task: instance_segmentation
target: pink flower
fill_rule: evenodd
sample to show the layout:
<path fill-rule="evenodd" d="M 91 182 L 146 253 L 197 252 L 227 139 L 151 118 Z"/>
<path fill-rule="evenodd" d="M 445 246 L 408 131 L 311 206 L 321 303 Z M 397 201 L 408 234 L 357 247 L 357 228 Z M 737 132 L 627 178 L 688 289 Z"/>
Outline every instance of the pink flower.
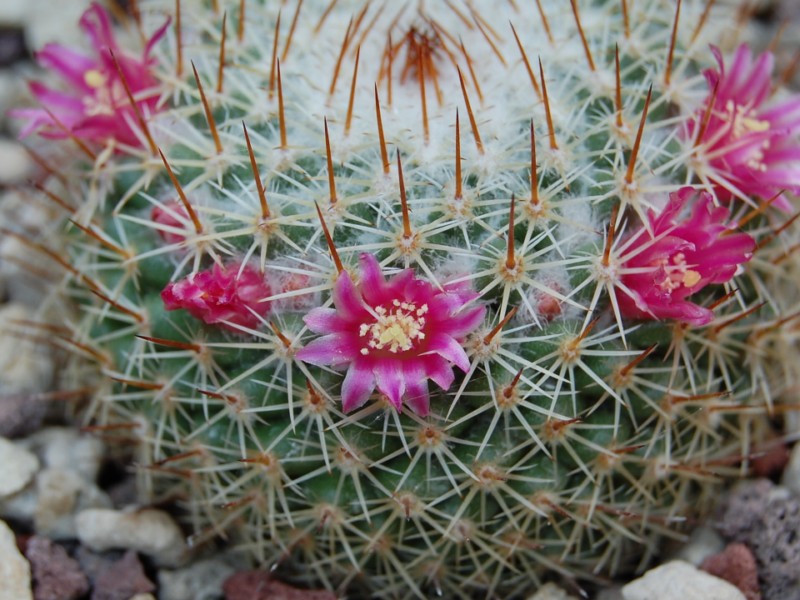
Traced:
<path fill-rule="evenodd" d="M 711 47 L 720 69 L 709 69 L 704 72 L 710 90 L 704 105 L 688 122 L 688 138 L 695 140 L 700 129 L 705 161 L 709 168 L 708 178 L 715 184 L 717 196 L 724 201 L 729 199 L 736 193 L 768 199 L 783 191 L 800 192 L 800 96 L 794 95 L 780 103 L 768 106 L 773 84 L 771 77 L 774 65 L 774 56 L 768 51 L 754 60 L 748 45 L 742 43 L 736 51 L 730 71 L 726 72 L 722 55 L 717 48 Z M 791 203 L 783 195 L 773 202 L 780 210 L 791 211 Z M 702 129 L 707 108 L 713 97 L 713 105 L 707 125 Z"/>
<path fill-rule="evenodd" d="M 297 355 L 299 359 L 314 364 L 348 368 L 342 387 L 343 409 L 347 411 L 357 408 L 366 402 L 376 386 L 397 409 L 401 409 L 404 399 L 417 414 L 424 416 L 429 412 L 428 378 L 447 391 L 454 381 L 453 364 L 465 372 L 469 367 L 469 360 L 462 346 L 463 339 L 483 321 L 485 308 L 480 305 L 464 308 L 478 296 L 474 291 L 463 285 L 446 285 L 441 289 L 426 280 L 418 279 L 411 269 L 404 270 L 386 281 L 376 260 L 372 255 L 364 254 L 360 257 L 361 278 L 357 287 L 345 271 L 340 274 L 333 291 L 334 308 L 315 308 L 304 319 L 310 330 L 324 335 L 300 350 Z"/>
<path fill-rule="evenodd" d="M 15 110 L 13 115 L 29 120 L 20 135 L 25 136 L 35 131 L 48 138 L 65 138 L 71 133 L 79 139 L 103 144 L 111 139 L 139 148 L 142 144 L 135 132 L 138 127 L 136 114 L 128 98 L 118 69 L 110 52 L 114 53 L 139 110 L 144 117 L 157 111 L 158 81 L 152 73 L 154 62 L 150 55 L 152 48 L 165 33 L 169 20 L 149 39 L 141 59 L 127 55 L 117 46 L 107 12 L 98 4 L 92 4 L 81 17 L 80 26 L 88 37 L 95 55 L 88 56 L 58 44 L 47 44 L 37 55 L 38 62 L 44 67 L 56 73 L 65 81 L 68 91 L 57 91 L 37 82 L 30 83 L 30 89 L 43 108 Z"/>
<path fill-rule="evenodd" d="M 272 295 L 270 288 L 259 270 L 249 265 L 232 264 L 224 267 L 215 264 L 212 269 L 195 273 L 182 280 L 169 284 L 160 294 L 167 310 L 185 309 L 193 316 L 209 324 L 221 324 L 231 330 L 239 331 L 234 325 L 255 329 L 261 322 L 259 316 L 263 317 L 270 309 L 270 303 L 260 301 Z"/>
<path fill-rule="evenodd" d="M 694 325 L 703 325 L 714 319 L 712 311 L 685 299 L 710 284 L 725 283 L 733 277 L 739 265 L 750 260 L 755 246 L 754 240 L 747 233 L 733 233 L 728 224 L 729 210 L 723 207 L 714 206 L 711 194 L 685 187 L 670 195 L 668 205 L 657 215 L 652 211 L 648 214 L 652 234 L 643 226 L 622 244 L 619 273 L 620 291 L 617 295 L 620 310 L 626 317 L 652 319 L 673 319 Z M 692 212 L 687 217 L 680 218 L 685 207 Z"/>

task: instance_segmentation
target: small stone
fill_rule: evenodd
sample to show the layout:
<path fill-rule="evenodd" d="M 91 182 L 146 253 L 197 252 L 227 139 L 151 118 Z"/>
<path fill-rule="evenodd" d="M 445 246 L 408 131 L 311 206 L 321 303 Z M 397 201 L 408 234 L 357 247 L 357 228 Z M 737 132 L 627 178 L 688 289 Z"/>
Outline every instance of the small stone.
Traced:
<path fill-rule="evenodd" d="M 215 600 L 222 596 L 222 588 L 224 581 L 234 573 L 236 569 L 221 558 L 212 558 L 198 561 L 182 569 L 176 570 L 163 569 L 159 571 L 159 593 L 161 600 Z"/>
<path fill-rule="evenodd" d="M 76 533 L 81 542 L 92 550 L 99 551 L 116 548 L 135 550 L 149 556 L 160 566 L 175 567 L 185 562 L 188 552 L 183 532 L 166 512 L 153 509 L 146 509 L 134 511 L 119 511 L 108 509 L 89 509 L 81 512 L 75 517 Z"/>
<path fill-rule="evenodd" d="M 337 596 L 332 592 L 324 590 L 305 590 L 296 588 L 272 579 L 270 574 L 262 571 L 242 571 L 228 578 L 223 585 L 225 600 L 336 600 Z"/>
<path fill-rule="evenodd" d="M 139 594 L 155 591 L 156 587 L 147 577 L 135 551 L 128 551 L 122 558 L 112 564 L 98 576 L 94 583 L 94 588 L 92 593 L 91 600 L 129 600 Z"/>
<path fill-rule="evenodd" d="M 29 57 L 26 45 L 24 28 L 11 25 L 0 25 L 0 68 L 11 66 L 14 63 Z"/>
<path fill-rule="evenodd" d="M 732 543 L 727 546 L 723 552 L 710 556 L 703 561 L 701 567 L 704 571 L 721 578 L 736 586 L 745 596 L 749 600 L 761 600 L 756 562 L 752 553 L 746 545 L 739 543 Z"/>
<path fill-rule="evenodd" d="M 789 461 L 784 471 L 781 483 L 785 487 L 796 494 L 800 494 L 800 443 L 796 443 L 792 449 Z"/>
<path fill-rule="evenodd" d="M 51 355 L 46 348 L 13 334 L 20 327 L 14 323 L 39 320 L 35 312 L 19 303 L 8 303 L 0 307 L 0 330 L 6 330 L 0 337 L 0 394 L 16 394 L 22 392 L 42 392 L 49 388 L 53 379 L 54 367 Z"/>
<path fill-rule="evenodd" d="M 685 561 L 695 566 L 699 566 L 707 557 L 720 552 L 725 548 L 725 541 L 713 528 L 706 526 L 700 526 L 692 532 L 687 542 L 677 553 L 675 558 Z"/>
<path fill-rule="evenodd" d="M 30 582 L 31 575 L 29 562 L 22 556 L 17 546 L 14 534 L 4 521 L 0 521 L 0 600 L 33 600 Z"/>
<path fill-rule="evenodd" d="M 60 470 L 71 470 L 76 472 L 87 482 L 91 483 L 95 482 L 103 461 L 105 450 L 103 442 L 92 436 L 82 434 L 73 428 L 61 427 L 48 427 L 29 437 L 26 442 L 32 450 L 36 452 L 47 467 Z"/>
<path fill-rule="evenodd" d="M 787 444 L 772 441 L 751 460 L 751 467 L 753 474 L 757 477 L 762 477 L 769 478 L 776 475 L 780 475 L 786 467 L 790 457 L 790 452 Z"/>
<path fill-rule="evenodd" d="M 647 572 L 640 578 L 622 587 L 622 595 L 625 600 L 745 600 L 745 596 L 736 587 L 725 581 L 697 569 L 688 563 L 681 561 L 671 561 Z"/>
<path fill-rule="evenodd" d="M 6 186 L 19 184 L 25 181 L 32 174 L 34 166 L 33 161 L 20 143 L 15 141 L 0 138 L 0 185 Z M 0 37 L 0 52 L 2 52 L 2 40 Z"/>
<path fill-rule="evenodd" d="M 575 600 L 575 597 L 569 594 L 564 590 L 555 584 L 553 583 L 546 583 L 537 590 L 536 593 L 528 597 L 528 600 Z"/>
<path fill-rule="evenodd" d="M 37 476 L 38 501 L 34 514 L 34 527 L 37 533 L 56 539 L 65 539 L 74 538 L 76 534 L 75 523 L 75 514 L 83 510 L 98 508 L 111 508 L 111 502 L 107 495 L 93 483 L 88 483 L 74 470 L 49 468 L 41 471 Z"/>
<path fill-rule="evenodd" d="M 131 597 L 129 600 L 156 600 L 155 596 L 149 593 L 140 593 L 142 594 L 137 594 Z"/>
<path fill-rule="evenodd" d="M 38 394 L 30 392 L 20 393 L 0 394 L 0 436 L 12 438 L 30 434 L 41 426 L 42 421 L 47 410 L 47 403 Z"/>
<path fill-rule="evenodd" d="M 0 438 L 0 500 L 20 491 L 28 485 L 39 468 L 39 461 L 35 455 L 4 438 Z"/>
<path fill-rule="evenodd" d="M 77 562 L 69 556 L 64 548 L 41 536 L 34 536 L 28 540 L 26 547 L 25 554 L 30 563 L 32 572 L 34 600 L 74 600 L 83 596 L 89 591 L 89 581 Z"/>

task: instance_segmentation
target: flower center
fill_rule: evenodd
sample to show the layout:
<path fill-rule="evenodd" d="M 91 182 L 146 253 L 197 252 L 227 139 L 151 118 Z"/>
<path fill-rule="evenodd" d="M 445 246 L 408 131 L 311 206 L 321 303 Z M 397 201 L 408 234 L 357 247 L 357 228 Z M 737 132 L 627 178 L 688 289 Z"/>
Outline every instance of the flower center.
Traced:
<path fill-rule="evenodd" d="M 746 134 L 757 132 L 763 132 L 770 129 L 770 122 L 761 120 L 748 116 L 751 112 L 747 107 L 735 104 L 732 100 L 728 100 L 725 107 L 728 114 L 728 118 L 732 125 L 732 133 L 734 137 L 738 138 Z"/>
<path fill-rule="evenodd" d="M 106 83 L 106 78 L 103 73 L 96 69 L 92 69 L 87 71 L 84 75 L 84 80 L 87 85 L 92 88 L 99 88 Z"/>
<path fill-rule="evenodd" d="M 664 291 L 671 292 L 682 286 L 689 288 L 694 286 L 700 281 L 701 277 L 700 273 L 694 270 L 688 268 L 684 253 L 679 252 L 670 257 L 671 265 L 665 260 L 661 261 L 661 266 L 665 269 L 666 275 L 660 285 Z"/>
<path fill-rule="evenodd" d="M 424 304 L 418 308 L 415 303 L 403 302 L 395 299 L 389 309 L 382 306 L 376 307 L 377 321 L 371 324 L 362 324 L 359 331 L 359 335 L 368 339 L 367 346 L 361 349 L 361 355 L 367 355 L 372 350 L 387 350 L 392 353 L 404 352 L 413 348 L 415 342 L 425 339 L 424 329 L 426 322 L 425 315 L 428 311 L 428 305 Z"/>

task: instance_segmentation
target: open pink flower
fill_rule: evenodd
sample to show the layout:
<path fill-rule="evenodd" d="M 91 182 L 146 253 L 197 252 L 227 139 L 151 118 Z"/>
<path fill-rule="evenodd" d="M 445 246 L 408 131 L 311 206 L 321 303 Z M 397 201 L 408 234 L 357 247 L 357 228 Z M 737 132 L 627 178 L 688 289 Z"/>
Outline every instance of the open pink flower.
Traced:
<path fill-rule="evenodd" d="M 469 360 L 462 346 L 463 339 L 483 321 L 485 309 L 482 305 L 465 307 L 478 296 L 467 285 L 447 285 L 442 289 L 418 277 L 408 268 L 386 281 L 376 260 L 372 255 L 364 254 L 360 257 L 361 277 L 357 286 L 344 271 L 337 279 L 333 292 L 334 308 L 315 308 L 304 319 L 310 330 L 324 335 L 300 350 L 297 355 L 299 359 L 314 364 L 348 368 L 342 387 L 343 409 L 348 411 L 363 405 L 376 387 L 396 408 L 401 409 L 404 399 L 417 414 L 424 416 L 429 412 L 428 378 L 444 389 L 448 389 L 454 381 L 453 364 L 465 372 L 469 367 Z"/>
<path fill-rule="evenodd" d="M 728 224 L 729 210 L 715 205 L 710 194 L 685 187 L 671 194 L 667 205 L 659 215 L 652 211 L 648 214 L 652 234 L 643 226 L 623 243 L 619 261 L 620 291 L 616 297 L 622 314 L 628 317 L 651 319 L 673 319 L 694 325 L 704 325 L 713 319 L 712 311 L 685 299 L 710 284 L 725 283 L 733 277 L 739 265 L 751 258 L 756 243 L 747 233 L 733 233 Z M 689 216 L 680 217 L 686 207 L 690 212 Z"/>
<path fill-rule="evenodd" d="M 37 82 L 30 83 L 30 89 L 43 108 L 15 110 L 13 115 L 29 120 L 20 135 L 25 136 L 35 131 L 48 138 L 63 138 L 71 134 L 82 140 L 104 144 L 110 139 L 139 148 L 142 144 L 135 132 L 138 127 L 136 115 L 127 95 L 120 74 L 110 52 L 115 56 L 140 112 L 146 117 L 157 110 L 158 82 L 153 73 L 154 60 L 149 56 L 152 48 L 165 33 L 169 20 L 149 39 L 141 58 L 129 56 L 118 47 L 107 12 L 98 4 L 92 4 L 80 18 L 80 25 L 90 41 L 94 56 L 88 56 L 58 44 L 48 44 L 35 56 L 41 65 L 59 75 L 67 85 L 68 91 L 57 91 Z"/>
<path fill-rule="evenodd" d="M 709 94 L 704 103 L 687 124 L 689 139 L 696 140 L 699 132 L 710 179 L 716 186 L 717 197 L 725 201 L 738 193 L 768 199 L 783 191 L 800 192 L 800 97 L 796 94 L 781 102 L 768 106 L 772 90 L 773 55 L 767 52 L 754 59 L 750 49 L 745 43 L 736 50 L 729 72 L 727 72 L 720 50 L 711 47 L 720 69 L 709 69 L 704 72 L 709 88 Z M 784 195 L 773 202 L 781 210 L 790 211 L 792 206 Z M 702 124 L 712 98 L 713 104 L 708 121 L 704 129 Z"/>
<path fill-rule="evenodd" d="M 260 301 L 272 295 L 270 288 L 263 275 L 257 268 L 247 265 L 242 268 L 240 264 L 235 263 L 222 267 L 215 264 L 212 269 L 195 273 L 182 280 L 168 284 L 161 294 L 166 310 L 185 309 L 193 316 L 209 324 L 219 324 L 232 330 L 239 331 L 234 325 L 255 329 L 261 322 L 259 316 L 263 317 L 270 309 L 270 303 Z"/>

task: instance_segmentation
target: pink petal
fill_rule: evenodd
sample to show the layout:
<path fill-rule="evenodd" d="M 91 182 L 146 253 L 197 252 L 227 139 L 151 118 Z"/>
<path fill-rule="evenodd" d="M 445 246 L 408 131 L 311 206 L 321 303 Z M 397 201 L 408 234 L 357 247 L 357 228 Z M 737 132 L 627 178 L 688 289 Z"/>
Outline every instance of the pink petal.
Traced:
<path fill-rule="evenodd" d="M 341 392 L 342 396 L 343 410 L 348 412 L 363 405 L 367 401 L 375 386 L 375 379 L 373 375 L 372 370 L 361 365 L 357 361 L 351 364 L 348 370 L 343 383 Z"/>
<path fill-rule="evenodd" d="M 353 351 L 352 345 L 349 341 L 348 337 L 340 334 L 334 335 L 327 335 L 312 341 L 298 351 L 296 355 L 299 360 L 321 366 L 325 365 L 340 366 L 350 363 L 358 352 L 358 350 Z"/>
<path fill-rule="evenodd" d="M 431 379 L 440 387 L 444 390 L 448 390 L 452 384 L 455 378 L 452 367 L 448 360 L 436 354 L 425 356 L 420 358 L 423 362 L 427 376 Z"/>
<path fill-rule="evenodd" d="M 404 365 L 404 374 L 406 385 L 406 392 L 405 403 L 408 404 L 415 413 L 423 417 L 428 415 L 430 402 L 426 373 L 424 368 L 415 361 L 407 361 Z"/>
<path fill-rule="evenodd" d="M 469 368 L 469 360 L 462 346 L 452 336 L 439 333 L 431 335 L 428 346 L 428 352 L 422 356 L 427 356 L 431 353 L 435 353 L 441 356 L 457 366 L 462 370 L 466 372 Z"/>
<path fill-rule="evenodd" d="M 400 361 L 391 359 L 382 359 L 377 361 L 373 368 L 373 373 L 377 382 L 378 389 L 385 394 L 391 403 L 399 410 L 402 404 L 402 398 L 405 392 L 406 386 L 404 376 L 402 363 Z"/>
<path fill-rule="evenodd" d="M 312 332 L 323 334 L 338 332 L 345 332 L 349 328 L 352 332 L 352 327 L 340 317 L 335 309 L 327 308 L 317 308 L 310 311 L 303 319 L 306 324 Z"/>

